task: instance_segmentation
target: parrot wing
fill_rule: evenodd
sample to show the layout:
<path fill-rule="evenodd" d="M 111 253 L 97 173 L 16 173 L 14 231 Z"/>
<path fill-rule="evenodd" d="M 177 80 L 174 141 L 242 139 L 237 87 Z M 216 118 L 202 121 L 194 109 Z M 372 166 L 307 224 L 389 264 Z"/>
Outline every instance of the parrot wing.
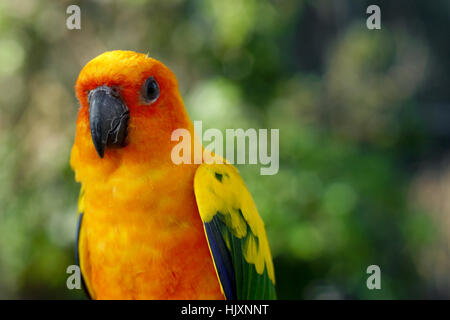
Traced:
<path fill-rule="evenodd" d="M 78 203 L 78 220 L 76 232 L 76 245 L 75 256 L 76 264 L 80 267 L 82 284 L 84 290 L 88 298 L 92 299 L 93 296 L 89 290 L 90 286 L 88 279 L 85 275 L 87 275 L 87 270 L 89 270 L 87 255 L 87 249 L 84 234 L 82 231 L 82 223 L 84 208 L 84 189 L 85 188 L 81 187 Z"/>
<path fill-rule="evenodd" d="M 229 164 L 203 164 L 197 169 L 194 180 L 194 190 L 197 204 L 204 228 L 209 247 L 214 263 L 222 291 L 227 299 L 241 299 L 245 300 L 258 299 L 276 299 L 274 269 L 268 241 L 263 221 L 259 215 L 256 206 L 237 169 Z"/>

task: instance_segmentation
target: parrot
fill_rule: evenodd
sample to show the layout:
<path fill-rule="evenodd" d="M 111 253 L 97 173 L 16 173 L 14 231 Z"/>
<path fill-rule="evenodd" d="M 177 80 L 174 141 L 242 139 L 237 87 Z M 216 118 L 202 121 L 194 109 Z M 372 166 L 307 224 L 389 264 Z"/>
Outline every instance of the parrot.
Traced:
<path fill-rule="evenodd" d="M 264 223 L 248 190 L 237 169 L 227 161 L 211 163 L 173 163 L 170 153 L 176 142 L 171 139 L 172 132 L 180 127 L 195 136 L 194 127 L 186 111 L 174 73 L 162 63 L 146 54 L 121 50 L 103 52 L 87 63 L 81 70 L 75 85 L 76 96 L 79 103 L 74 142 L 71 150 L 70 161 L 76 180 L 81 186 L 78 201 L 75 260 L 80 269 L 84 289 L 89 299 L 126 300 L 130 299 L 159 300 L 231 300 L 276 299 L 274 266 Z"/>

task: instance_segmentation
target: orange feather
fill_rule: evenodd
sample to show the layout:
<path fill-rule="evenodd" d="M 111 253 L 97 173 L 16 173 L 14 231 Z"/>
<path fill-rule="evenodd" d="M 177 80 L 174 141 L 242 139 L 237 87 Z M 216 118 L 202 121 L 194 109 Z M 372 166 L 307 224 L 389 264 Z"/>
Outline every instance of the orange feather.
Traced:
<path fill-rule="evenodd" d="M 171 160 L 171 150 L 177 142 L 171 141 L 171 133 L 178 128 L 186 128 L 194 138 L 192 124 L 185 110 L 175 77 L 171 71 L 160 62 L 144 55 L 129 51 L 111 51 L 103 54 L 89 62 L 80 73 L 76 85 L 76 91 L 80 106 L 77 122 L 75 141 L 72 149 L 71 162 L 76 178 L 84 188 L 84 214 L 80 240 L 83 244 L 80 248 L 81 267 L 92 297 L 99 299 L 224 299 L 220 287 L 205 237 L 193 190 L 193 180 L 197 165 L 175 165 Z M 107 148 L 103 160 L 98 156 L 92 142 L 89 123 L 89 108 L 87 97 L 89 91 L 101 85 L 116 86 L 130 111 L 127 144 L 124 148 L 117 149 Z M 160 97 L 155 103 L 148 105 L 140 99 L 142 83 L 151 75 L 156 79 L 160 87 Z"/>

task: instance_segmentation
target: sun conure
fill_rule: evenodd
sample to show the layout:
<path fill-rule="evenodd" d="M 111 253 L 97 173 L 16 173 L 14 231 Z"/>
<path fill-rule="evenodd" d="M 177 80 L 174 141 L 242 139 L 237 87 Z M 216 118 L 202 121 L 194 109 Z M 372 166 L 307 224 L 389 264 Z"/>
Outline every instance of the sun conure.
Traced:
<path fill-rule="evenodd" d="M 248 191 L 236 168 L 229 164 L 174 164 L 171 158 L 171 151 L 178 142 L 171 139 L 172 131 L 184 127 L 194 138 L 194 129 L 185 109 L 174 74 L 160 62 L 143 54 L 127 51 L 113 51 L 103 53 L 92 60 L 83 68 L 76 82 L 76 92 L 80 105 L 71 160 L 76 180 L 81 183 L 77 236 L 77 258 L 88 295 L 95 299 L 275 299 L 275 280 L 274 269 L 264 224 Z"/>

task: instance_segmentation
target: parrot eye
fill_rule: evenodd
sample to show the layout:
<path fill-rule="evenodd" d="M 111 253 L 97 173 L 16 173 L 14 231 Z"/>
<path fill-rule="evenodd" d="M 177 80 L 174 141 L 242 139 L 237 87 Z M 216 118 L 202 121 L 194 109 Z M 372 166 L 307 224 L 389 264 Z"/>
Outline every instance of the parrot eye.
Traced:
<path fill-rule="evenodd" d="M 156 80 L 152 77 L 150 77 L 144 82 L 142 90 L 142 94 L 144 98 L 145 101 L 151 104 L 157 100 L 159 96 L 160 92 L 159 86 Z"/>

